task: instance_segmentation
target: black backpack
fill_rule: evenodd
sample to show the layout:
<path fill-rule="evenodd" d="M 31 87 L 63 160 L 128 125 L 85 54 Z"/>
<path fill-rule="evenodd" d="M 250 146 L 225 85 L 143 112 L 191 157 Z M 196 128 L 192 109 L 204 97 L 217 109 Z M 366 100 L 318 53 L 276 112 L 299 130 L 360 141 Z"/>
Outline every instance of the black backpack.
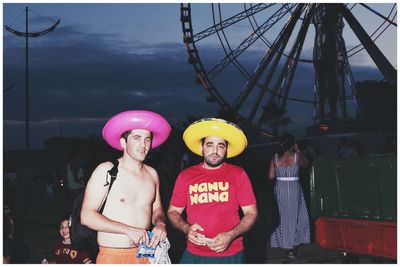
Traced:
<path fill-rule="evenodd" d="M 91 229 L 86 226 L 81 224 L 81 217 L 80 215 L 85 192 L 83 190 L 74 200 L 71 217 L 70 218 L 70 235 L 71 241 L 73 246 L 79 250 L 83 250 L 89 252 L 92 256 L 96 256 L 98 251 L 97 236 L 97 231 Z M 100 214 L 102 214 L 110 191 L 113 184 L 116 178 L 118 171 L 118 162 L 117 158 L 110 161 L 113 163 L 113 167 L 107 173 L 111 178 L 109 183 L 106 176 L 106 184 L 103 186 L 109 186 L 107 193 L 104 198 L 102 204 L 98 210 Z"/>

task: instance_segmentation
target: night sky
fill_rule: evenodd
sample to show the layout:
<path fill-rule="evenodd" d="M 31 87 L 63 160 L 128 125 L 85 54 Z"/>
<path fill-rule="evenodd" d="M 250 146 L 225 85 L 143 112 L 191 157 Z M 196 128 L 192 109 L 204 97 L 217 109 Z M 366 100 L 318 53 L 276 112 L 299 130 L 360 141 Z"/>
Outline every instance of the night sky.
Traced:
<path fill-rule="evenodd" d="M 191 115 L 214 116 L 219 108 L 217 103 L 206 102 L 207 93 L 195 80 L 194 68 L 189 64 L 185 46 L 182 41 L 179 3 L 161 4 L 140 4 L 136 3 L 112 4 L 29 4 L 30 32 L 40 31 L 49 27 L 60 17 L 61 22 L 55 31 L 40 37 L 29 39 L 31 148 L 41 148 L 45 139 L 51 136 L 82 137 L 101 134 L 101 130 L 107 120 L 116 113 L 131 109 L 146 109 L 161 113 L 172 125 L 177 125 Z M 25 149 L 25 108 L 24 104 L 25 84 L 24 78 L 25 58 L 25 38 L 16 36 L 3 30 L 3 86 L 4 90 L 3 97 L 3 150 Z M 378 80 L 383 78 L 365 52 L 357 54 L 351 61 L 352 67 L 356 80 Z M 287 128 L 299 135 L 304 134 L 304 127 L 309 126 L 311 122 L 312 107 L 299 104 L 289 104 L 289 114 L 296 123 Z M 313 70 L 311 66 L 298 65 L 293 92 L 294 97 L 312 97 L 312 91 L 303 88 L 312 88 Z M 24 32 L 25 15 L 24 10 L 26 4 L 3 4 L 3 24 Z M 396 28 L 384 33 L 377 43 L 391 63 L 397 68 L 397 41 Z M 236 77 L 233 71 L 228 69 L 225 75 L 218 80 L 218 87 L 228 100 L 238 94 L 234 91 L 229 93 L 226 88 L 240 88 L 243 81 Z M 201 45 L 202 61 L 211 63 L 214 58 L 220 58 L 221 47 L 211 40 Z M 382 20 L 365 9 L 359 9 L 359 18 L 369 22 L 365 27 L 381 24 Z M 196 16 L 194 27 L 201 29 L 210 26 L 209 16 Z M 200 14 L 209 14 L 209 4 L 191 5 Z M 259 57 L 257 53 L 266 50 L 255 46 L 253 52 L 247 56 L 249 64 Z M 312 41 L 304 46 L 304 56 L 312 55 Z M 392 4 L 381 5 L 372 5 L 384 14 Z M 346 45 L 351 47 L 357 44 L 357 40 L 350 35 L 346 40 Z M 233 10 L 244 5 L 231 5 Z M 243 34 L 250 30 L 243 28 Z"/>

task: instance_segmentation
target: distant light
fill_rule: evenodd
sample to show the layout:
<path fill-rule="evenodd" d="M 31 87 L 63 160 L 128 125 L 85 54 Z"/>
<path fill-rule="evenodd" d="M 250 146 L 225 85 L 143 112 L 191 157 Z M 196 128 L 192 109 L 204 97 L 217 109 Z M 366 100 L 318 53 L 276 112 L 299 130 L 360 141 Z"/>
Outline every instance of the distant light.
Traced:
<path fill-rule="evenodd" d="M 320 125 L 320 131 L 328 131 L 328 125 L 323 123 L 321 124 Z"/>

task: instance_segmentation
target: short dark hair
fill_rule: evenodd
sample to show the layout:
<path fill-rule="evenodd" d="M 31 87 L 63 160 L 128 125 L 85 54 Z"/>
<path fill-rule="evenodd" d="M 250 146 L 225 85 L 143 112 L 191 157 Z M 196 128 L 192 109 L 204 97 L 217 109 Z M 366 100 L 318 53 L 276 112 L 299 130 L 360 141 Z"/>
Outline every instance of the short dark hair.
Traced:
<path fill-rule="evenodd" d="M 129 136 L 133 129 L 130 130 L 126 131 L 121 135 L 121 138 L 124 138 L 126 142 L 128 137 Z M 150 130 L 150 138 L 153 139 L 153 134 Z"/>
<path fill-rule="evenodd" d="M 127 140 L 127 139 L 132 130 L 127 130 L 129 131 L 125 131 L 121 136 L 121 138 L 124 138 L 126 142 Z"/>

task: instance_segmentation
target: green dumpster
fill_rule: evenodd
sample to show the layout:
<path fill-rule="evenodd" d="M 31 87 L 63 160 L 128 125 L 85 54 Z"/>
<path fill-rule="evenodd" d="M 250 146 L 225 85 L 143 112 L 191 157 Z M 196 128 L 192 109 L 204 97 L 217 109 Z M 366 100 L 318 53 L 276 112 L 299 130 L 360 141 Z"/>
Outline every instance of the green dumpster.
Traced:
<path fill-rule="evenodd" d="M 310 180 L 311 205 L 311 214 L 314 219 L 322 216 L 354 219 L 371 220 L 397 221 L 397 170 L 396 157 L 390 154 L 384 154 L 382 155 L 372 155 L 355 159 L 321 158 L 315 160 L 312 168 Z"/>

